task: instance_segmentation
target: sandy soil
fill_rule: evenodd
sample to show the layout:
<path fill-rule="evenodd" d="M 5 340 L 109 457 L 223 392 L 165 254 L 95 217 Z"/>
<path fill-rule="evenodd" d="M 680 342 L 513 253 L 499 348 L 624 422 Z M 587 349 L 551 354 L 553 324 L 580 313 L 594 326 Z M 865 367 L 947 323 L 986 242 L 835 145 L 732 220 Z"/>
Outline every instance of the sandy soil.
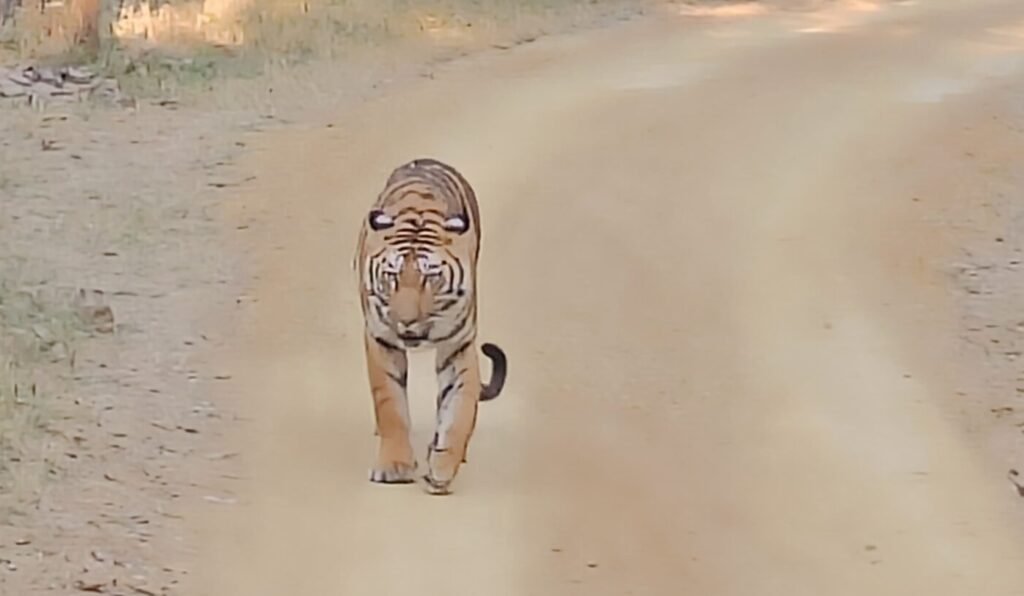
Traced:
<path fill-rule="evenodd" d="M 236 314 L 253 298 L 244 289 L 259 277 L 244 254 L 224 249 L 231 236 L 249 234 L 248 226 L 234 222 L 224 229 L 216 210 L 230 191 L 260 173 L 235 171 L 233 163 L 261 133 L 385 93 L 397 83 L 431 75 L 435 66 L 491 43 L 509 48 L 544 31 L 606 25 L 638 11 L 610 7 L 552 16 L 550 24 L 509 22 L 466 41 L 470 46 L 418 43 L 363 49 L 344 61 L 274 69 L 263 77 L 218 80 L 213 91 L 172 87 L 164 97 L 77 102 L 56 98 L 31 103 L 20 97 L 0 102 L 0 310 L 0 473 L 0 593 L 24 596 L 86 592 L 181 594 L 181 581 L 195 566 L 199 541 L 187 519 L 195 506 L 229 507 L 237 501 L 231 482 L 238 478 L 237 452 L 227 449 L 220 435 L 243 418 L 220 394 L 230 376 L 212 356 L 238 338 Z M 115 333 L 98 335 L 68 324 L 75 308 L 69 297 L 83 290 L 114 310 Z M 28 349 L 11 354 L 9 339 L 29 336 Z M 18 302 L 15 326 L 5 311 Z M 35 298 L 22 310 L 26 294 Z"/>
<path fill-rule="evenodd" d="M 1021 502 L 1006 479 L 1006 467 L 962 425 L 957 394 L 960 315 L 948 275 L 967 236 L 949 223 L 978 207 L 977 185 L 1018 183 L 1009 173 L 1020 129 L 999 127 L 968 142 L 963 131 L 991 119 L 992 98 L 1021 90 L 999 86 L 1023 64 L 1019 2 L 946 2 L 848 6 L 804 15 L 670 16 L 588 35 L 548 39 L 516 52 L 462 61 L 422 83 L 304 128 L 266 137 L 242 169 L 262 173 L 230 206 L 254 231 L 240 245 L 254 258 L 262 278 L 244 315 L 244 338 L 226 359 L 237 398 L 253 419 L 237 437 L 248 472 L 237 508 L 203 517 L 206 549 L 200 583 L 208 594 L 361 593 L 528 594 L 1024 594 Z M 374 446 L 353 277 L 348 268 L 358 221 L 391 166 L 425 153 L 455 162 L 478 188 L 486 231 L 482 262 L 482 338 L 503 344 L 511 356 L 511 378 L 503 398 L 484 407 L 469 463 L 450 498 L 427 498 L 419 487 L 381 487 L 364 481 Z M 433 389 L 427 362 L 414 359 L 411 384 L 419 444 L 426 445 Z"/>
<path fill-rule="evenodd" d="M 122 113 L 75 108 L 62 118 L 23 110 L 0 117 L 3 178 L 4 243 L 10 254 L 43 256 L 19 265 L 24 283 L 103 288 L 118 315 L 119 333 L 81 346 L 72 391 L 56 396 L 43 453 L 56 478 L 0 523 L 0 592 L 29 596 L 93 588 L 109 594 L 817 594 L 1024 594 L 1023 502 L 1007 479 L 1008 468 L 1024 467 L 1020 254 L 1024 243 L 1019 156 L 1024 149 L 1024 8 L 1009 0 L 874 3 L 860 0 L 779 13 L 759 5 L 677 6 L 660 17 L 443 64 L 390 66 L 391 85 L 364 96 L 384 70 L 341 71 L 272 92 L 243 85 L 194 105 Z M 456 163 L 478 189 L 484 223 L 481 336 L 509 352 L 512 373 L 501 399 L 484 405 L 469 459 L 449 498 L 430 498 L 417 486 L 383 487 L 365 481 L 375 444 L 351 260 L 359 220 L 393 165 L 427 153 Z M 418 446 L 426 447 L 434 388 L 428 357 L 414 358 L 410 385 Z"/>

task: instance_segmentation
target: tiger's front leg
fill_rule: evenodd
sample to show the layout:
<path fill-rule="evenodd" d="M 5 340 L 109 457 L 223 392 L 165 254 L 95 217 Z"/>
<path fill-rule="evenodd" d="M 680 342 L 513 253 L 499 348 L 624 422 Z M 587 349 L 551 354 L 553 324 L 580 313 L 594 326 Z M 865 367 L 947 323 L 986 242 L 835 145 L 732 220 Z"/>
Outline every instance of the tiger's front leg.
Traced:
<path fill-rule="evenodd" d="M 410 439 L 411 424 L 406 390 L 407 380 L 407 358 L 404 350 L 387 342 L 379 340 L 365 333 L 365 343 L 369 377 L 374 405 L 379 447 L 376 462 L 370 473 L 370 480 L 379 483 L 409 483 L 415 481 L 415 472 L 417 465 Z"/>
<path fill-rule="evenodd" d="M 465 458 L 469 442 L 475 427 L 478 402 L 481 390 L 478 359 L 474 340 L 464 344 L 439 347 L 437 351 L 437 371 L 439 386 L 437 405 L 435 434 L 428 448 L 428 472 L 424 479 L 427 485 L 427 490 L 433 494 L 448 494 L 449 487 Z"/>

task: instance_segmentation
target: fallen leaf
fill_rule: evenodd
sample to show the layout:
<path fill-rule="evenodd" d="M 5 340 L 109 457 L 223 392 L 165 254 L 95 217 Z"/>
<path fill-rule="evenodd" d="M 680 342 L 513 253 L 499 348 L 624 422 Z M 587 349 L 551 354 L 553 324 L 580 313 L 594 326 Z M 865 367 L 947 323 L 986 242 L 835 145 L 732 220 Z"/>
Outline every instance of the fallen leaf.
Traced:
<path fill-rule="evenodd" d="M 992 408 L 989 410 L 998 418 L 1010 414 L 1014 413 L 1014 408 L 1010 406 L 1006 406 L 1002 407 Z"/>
<path fill-rule="evenodd" d="M 114 329 L 114 315 L 110 306 L 103 305 L 97 306 L 83 306 L 79 307 L 78 312 L 79 317 L 84 323 L 100 333 L 112 333 Z"/>
<path fill-rule="evenodd" d="M 1024 498 L 1024 484 L 1021 484 L 1017 479 L 1020 475 L 1018 471 L 1014 469 L 1011 469 L 1008 474 L 1008 478 L 1011 483 L 1015 488 L 1017 492 L 1020 497 Z"/>
<path fill-rule="evenodd" d="M 73 585 L 76 590 L 84 592 L 99 593 L 105 593 L 106 589 L 106 583 L 86 583 L 78 579 Z"/>
<path fill-rule="evenodd" d="M 240 454 L 237 452 L 226 452 L 222 453 L 217 453 L 208 455 L 206 459 L 213 460 L 220 460 L 232 458 L 236 457 Z"/>

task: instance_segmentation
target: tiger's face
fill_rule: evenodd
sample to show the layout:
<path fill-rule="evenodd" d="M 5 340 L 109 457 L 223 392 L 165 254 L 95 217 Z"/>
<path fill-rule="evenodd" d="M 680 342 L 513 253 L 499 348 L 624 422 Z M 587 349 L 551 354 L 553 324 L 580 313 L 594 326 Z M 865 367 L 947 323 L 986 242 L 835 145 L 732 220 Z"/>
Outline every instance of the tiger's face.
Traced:
<path fill-rule="evenodd" d="M 473 274 L 467 254 L 463 253 L 459 227 L 465 224 L 462 220 L 445 219 L 440 212 L 429 210 L 400 210 L 394 215 L 378 212 L 370 213 L 368 238 L 379 250 L 369 253 L 365 261 L 364 280 L 369 319 L 378 334 L 395 339 L 408 349 L 452 339 L 465 327 L 465 319 L 471 314 L 473 282 Z"/>

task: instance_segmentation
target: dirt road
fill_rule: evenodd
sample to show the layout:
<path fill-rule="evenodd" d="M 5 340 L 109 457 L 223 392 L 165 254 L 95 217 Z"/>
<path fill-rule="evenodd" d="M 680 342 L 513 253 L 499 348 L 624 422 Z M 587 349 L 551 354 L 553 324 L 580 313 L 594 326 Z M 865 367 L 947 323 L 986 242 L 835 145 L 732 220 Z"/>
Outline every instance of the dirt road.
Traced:
<path fill-rule="evenodd" d="M 262 274 L 246 311 L 244 341 L 229 362 L 248 421 L 238 438 L 250 475 L 235 507 L 212 506 L 203 513 L 206 570 L 196 577 L 208 595 L 362 594 L 614 594 L 787 595 L 1024 594 L 1024 543 L 1019 506 L 1001 470 L 986 463 L 949 414 L 948 362 L 933 339 L 949 330 L 952 314 L 940 269 L 951 249 L 941 226 L 907 226 L 926 217 L 916 201 L 912 162 L 938 130 L 954 129 L 957 95 L 979 91 L 1024 65 L 1024 7 L 1017 1 L 854 3 L 815 13 L 671 15 L 596 33 L 554 39 L 449 65 L 421 83 L 322 124 L 269 137 L 247 167 L 260 177 L 232 207 Z M 477 187 L 483 218 L 481 339 L 500 343 L 510 355 L 510 377 L 502 398 L 484 405 L 469 458 L 450 498 L 427 497 L 419 486 L 377 486 L 365 481 L 375 445 L 351 258 L 360 219 L 392 166 L 426 154 L 455 163 Z M 412 361 L 410 389 L 418 446 L 426 449 L 435 387 L 428 355 Z"/>

